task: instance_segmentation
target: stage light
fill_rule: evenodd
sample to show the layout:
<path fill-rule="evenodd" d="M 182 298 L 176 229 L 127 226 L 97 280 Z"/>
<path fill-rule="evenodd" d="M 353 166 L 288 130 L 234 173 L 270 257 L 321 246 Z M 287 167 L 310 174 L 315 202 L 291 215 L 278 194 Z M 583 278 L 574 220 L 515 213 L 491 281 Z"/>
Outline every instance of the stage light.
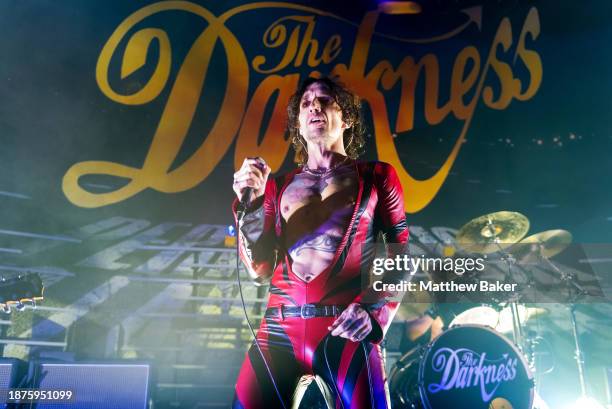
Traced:
<path fill-rule="evenodd" d="M 421 7 L 418 3 L 410 1 L 383 1 L 379 3 L 378 9 L 383 13 L 396 15 L 400 14 L 417 14 L 421 12 Z"/>
<path fill-rule="evenodd" d="M 537 392 L 535 392 L 534 395 L 533 409 L 550 409 L 549 405 L 545 402 Z"/>
<path fill-rule="evenodd" d="M 235 227 L 232 225 L 228 225 L 226 229 L 224 241 L 224 246 L 229 248 L 236 247 L 237 240 Z"/>
<path fill-rule="evenodd" d="M 443 252 L 442 252 L 444 257 L 452 257 L 456 253 L 456 249 L 454 246 L 446 244 L 443 248 Z"/>
<path fill-rule="evenodd" d="M 581 396 L 577 401 L 570 405 L 564 409 L 605 409 L 605 406 L 601 404 L 595 399 L 591 397 L 587 396 Z"/>

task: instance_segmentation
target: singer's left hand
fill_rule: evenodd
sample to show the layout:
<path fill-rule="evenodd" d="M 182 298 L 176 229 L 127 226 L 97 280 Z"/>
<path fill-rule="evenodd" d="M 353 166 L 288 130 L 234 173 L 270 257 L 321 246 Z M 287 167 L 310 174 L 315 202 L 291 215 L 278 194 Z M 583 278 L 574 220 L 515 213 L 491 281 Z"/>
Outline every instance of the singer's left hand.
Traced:
<path fill-rule="evenodd" d="M 372 330 L 372 324 L 370 316 L 360 304 L 356 303 L 352 303 L 341 314 L 328 329 L 331 330 L 331 335 L 345 338 L 355 342 L 359 342 L 365 339 Z"/>

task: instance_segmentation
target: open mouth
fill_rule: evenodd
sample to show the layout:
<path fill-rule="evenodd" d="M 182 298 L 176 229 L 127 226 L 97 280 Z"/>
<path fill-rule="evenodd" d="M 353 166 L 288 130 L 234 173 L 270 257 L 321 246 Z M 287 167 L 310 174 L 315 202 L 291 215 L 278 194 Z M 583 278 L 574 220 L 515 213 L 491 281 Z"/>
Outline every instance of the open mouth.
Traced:
<path fill-rule="evenodd" d="M 324 118 L 318 117 L 320 118 L 312 118 L 309 123 L 312 124 L 320 124 L 325 123 L 325 122 Z"/>

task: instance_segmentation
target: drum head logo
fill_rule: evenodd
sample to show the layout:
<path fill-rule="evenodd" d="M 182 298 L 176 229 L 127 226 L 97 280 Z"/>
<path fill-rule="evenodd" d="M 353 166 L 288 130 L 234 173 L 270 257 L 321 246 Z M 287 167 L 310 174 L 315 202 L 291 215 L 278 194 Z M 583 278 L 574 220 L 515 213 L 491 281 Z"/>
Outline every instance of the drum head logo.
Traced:
<path fill-rule="evenodd" d="M 423 401 L 429 409 L 435 409 L 447 407 L 477 409 L 530 409 L 533 397 L 533 384 L 531 375 L 518 350 L 504 337 L 485 327 L 470 326 L 452 328 L 436 339 L 428 351 L 420 368 L 420 390 Z"/>
<path fill-rule="evenodd" d="M 487 352 L 480 353 L 464 348 L 454 350 L 450 348 L 441 348 L 433 355 L 432 370 L 442 375 L 439 383 L 430 383 L 427 388 L 430 393 L 436 393 L 453 389 L 461 389 L 474 387 L 479 388 L 483 402 L 489 402 L 503 382 L 508 382 L 516 379 L 516 372 L 517 358 L 504 354 L 498 359 L 487 359 Z"/>

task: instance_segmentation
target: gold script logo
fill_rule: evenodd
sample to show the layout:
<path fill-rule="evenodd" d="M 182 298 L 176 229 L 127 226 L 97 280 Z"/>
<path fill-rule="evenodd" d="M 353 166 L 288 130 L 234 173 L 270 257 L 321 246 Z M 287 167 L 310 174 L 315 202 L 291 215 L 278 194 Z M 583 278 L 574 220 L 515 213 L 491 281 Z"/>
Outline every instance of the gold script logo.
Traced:
<path fill-rule="evenodd" d="M 234 8 L 217 17 L 205 8 L 187 1 L 165 1 L 146 6 L 129 16 L 117 27 L 101 51 L 96 68 L 96 79 L 101 90 L 111 100 L 127 105 L 142 105 L 157 98 L 168 82 L 172 57 L 171 46 L 167 33 L 160 28 L 143 28 L 130 35 L 122 55 L 120 73 L 122 80 L 146 64 L 148 48 L 155 39 L 160 47 L 154 71 L 145 85 L 132 94 L 119 94 L 110 85 L 108 76 L 111 59 L 131 29 L 151 15 L 171 11 L 184 11 L 201 17 L 208 24 L 194 42 L 181 65 L 172 87 L 142 167 L 138 168 L 107 161 L 84 161 L 71 166 L 63 178 L 63 193 L 76 206 L 95 208 L 123 201 L 148 188 L 167 193 L 176 193 L 192 188 L 207 178 L 236 138 L 235 167 L 246 156 L 263 155 L 274 171 L 279 169 L 289 151 L 289 142 L 284 139 L 284 110 L 299 81 L 299 73 L 281 75 L 281 71 L 307 66 L 313 68 L 311 75 L 318 75 L 314 68 L 323 63 L 328 64 L 336 60 L 343 46 L 341 35 L 335 34 L 323 40 L 313 36 L 317 17 L 333 18 L 352 23 L 318 9 L 288 3 L 270 2 L 254 3 Z M 535 42 L 541 31 L 538 10 L 532 7 L 525 16 L 520 33 L 515 38 L 509 17 L 502 18 L 491 42 L 488 55 L 482 56 L 475 46 L 465 46 L 455 57 L 451 73 L 449 99 L 444 104 L 439 102 L 440 67 L 436 54 L 427 54 L 418 60 L 408 55 L 395 67 L 386 59 L 373 64 L 367 59 L 379 16 L 379 11 L 367 12 L 358 27 L 349 64 L 337 63 L 331 72 L 368 102 L 371 111 L 378 159 L 391 163 L 396 169 L 406 193 L 406 212 L 414 213 L 426 207 L 436 195 L 447 177 L 465 138 L 479 100 L 492 109 L 503 110 L 515 99 L 526 102 L 536 94 L 542 80 L 542 62 L 538 53 L 526 47 L 527 38 Z M 411 131 L 414 121 L 416 83 L 421 74 L 425 79 L 424 116 L 429 125 L 439 124 L 450 114 L 464 123 L 449 155 L 434 175 L 422 181 L 412 177 L 402 164 L 393 140 L 393 133 Z M 192 122 L 212 58 L 213 50 L 220 43 L 226 57 L 227 77 L 224 96 L 213 125 L 199 148 L 179 166 L 173 166 Z M 240 42 L 225 24 L 236 14 L 271 8 L 286 9 L 292 13 L 273 22 L 263 34 L 263 44 L 276 58 L 268 60 L 264 55 L 255 55 L 250 64 Z M 115 176 L 129 180 L 126 185 L 110 192 L 96 193 L 84 189 L 78 182 L 81 177 L 94 174 Z M 446 35 L 426 40 L 394 39 L 407 42 L 442 41 L 472 24 L 480 25 L 480 14 L 472 9 L 468 11 L 469 21 Z M 248 101 L 249 70 L 268 75 L 260 82 Z M 257 142 L 264 119 L 264 107 L 274 96 L 276 100 L 261 142 Z M 384 92 L 397 87 L 401 90 L 399 105 L 388 107 Z M 513 66 L 521 63 L 529 73 L 526 80 L 514 77 Z M 397 109 L 397 120 L 392 129 L 389 119 L 389 109 Z M 496 81 L 496 91 L 486 81 Z"/>

